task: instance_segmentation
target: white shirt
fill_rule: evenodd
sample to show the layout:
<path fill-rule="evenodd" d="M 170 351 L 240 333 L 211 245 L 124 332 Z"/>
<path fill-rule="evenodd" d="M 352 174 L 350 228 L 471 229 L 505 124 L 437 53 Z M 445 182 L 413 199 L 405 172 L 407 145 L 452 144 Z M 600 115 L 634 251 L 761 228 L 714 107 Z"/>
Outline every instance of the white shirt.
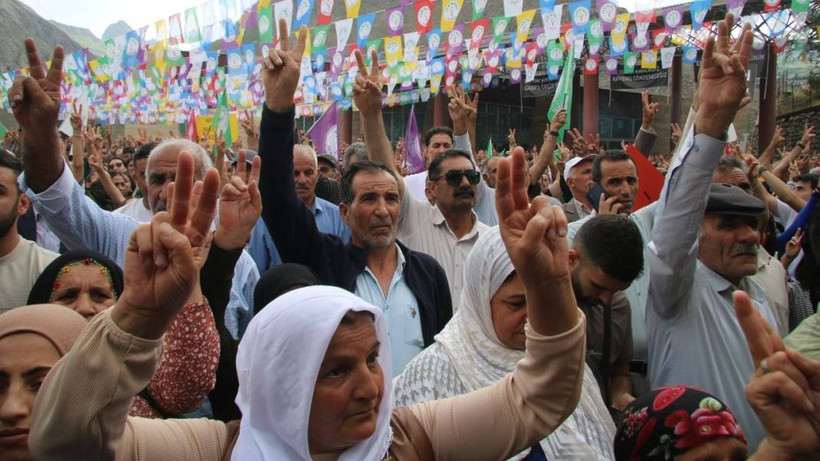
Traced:
<path fill-rule="evenodd" d="M 125 215 L 131 217 L 140 223 L 149 223 L 153 217 L 152 212 L 143 203 L 144 198 L 136 198 L 117 209 L 112 212 Z"/>
<path fill-rule="evenodd" d="M 398 223 L 398 239 L 410 249 L 428 254 L 438 261 L 447 275 L 453 306 L 458 306 L 463 284 L 463 270 L 468 255 L 478 239 L 480 233 L 490 228 L 480 221 L 472 211 L 474 223 L 472 229 L 459 239 L 450 228 L 440 210 L 436 207 L 405 194 L 402 203 L 402 208 Z"/>
<path fill-rule="evenodd" d="M 60 255 L 37 246 L 35 242 L 20 238 L 16 247 L 7 255 L 0 257 L 0 314 L 13 308 L 26 305 L 30 290 L 43 270 Z"/>

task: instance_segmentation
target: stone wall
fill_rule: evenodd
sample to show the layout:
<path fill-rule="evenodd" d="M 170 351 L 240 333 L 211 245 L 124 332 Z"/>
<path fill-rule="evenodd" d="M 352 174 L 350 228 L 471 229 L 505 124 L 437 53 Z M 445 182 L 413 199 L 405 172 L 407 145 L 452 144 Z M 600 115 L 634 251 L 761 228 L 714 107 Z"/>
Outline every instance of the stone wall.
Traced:
<path fill-rule="evenodd" d="M 815 133 L 820 132 L 820 105 L 777 116 L 777 124 L 783 128 L 783 134 L 786 139 L 786 144 L 787 148 L 793 147 L 801 138 L 806 124 L 813 124 L 815 128 Z M 820 141 L 815 141 L 812 146 L 812 153 L 817 154 L 820 150 Z"/>

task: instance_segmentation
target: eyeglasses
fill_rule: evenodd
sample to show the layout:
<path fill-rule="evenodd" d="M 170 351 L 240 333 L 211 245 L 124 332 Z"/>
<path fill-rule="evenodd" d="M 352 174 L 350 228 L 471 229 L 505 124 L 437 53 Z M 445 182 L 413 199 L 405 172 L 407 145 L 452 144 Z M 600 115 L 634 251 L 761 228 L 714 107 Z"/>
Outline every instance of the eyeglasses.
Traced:
<path fill-rule="evenodd" d="M 446 181 L 448 185 L 457 186 L 461 184 L 462 178 L 466 177 L 468 181 L 471 185 L 476 185 L 480 180 L 480 173 L 476 170 L 468 170 L 464 171 L 452 170 L 435 178 L 431 178 L 431 180 L 436 181 L 443 177 Z"/>

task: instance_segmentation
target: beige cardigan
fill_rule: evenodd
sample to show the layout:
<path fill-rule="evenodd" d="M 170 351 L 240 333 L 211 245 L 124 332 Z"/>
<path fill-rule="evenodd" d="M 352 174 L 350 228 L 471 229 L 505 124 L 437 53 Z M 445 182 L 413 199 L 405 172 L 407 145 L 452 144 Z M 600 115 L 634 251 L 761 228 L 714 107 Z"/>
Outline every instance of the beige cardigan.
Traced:
<path fill-rule="evenodd" d="M 239 424 L 203 419 L 188 420 L 174 419 L 163 420 L 127 417 L 130 400 L 150 381 L 160 356 L 162 340 L 145 340 L 125 333 L 112 321 L 109 310 L 95 317 L 71 350 L 49 373 L 37 397 L 29 443 L 34 458 L 40 460 L 114 459 L 121 460 L 228 460 L 238 433 Z M 532 445 L 554 430 L 574 409 L 580 396 L 585 350 L 585 319 L 579 310 L 579 322 L 573 329 L 558 336 L 544 337 L 528 329 L 526 355 L 506 378 L 495 385 L 456 397 L 393 410 L 391 421 L 394 437 L 389 453 L 395 460 L 436 459 L 504 459 Z"/>

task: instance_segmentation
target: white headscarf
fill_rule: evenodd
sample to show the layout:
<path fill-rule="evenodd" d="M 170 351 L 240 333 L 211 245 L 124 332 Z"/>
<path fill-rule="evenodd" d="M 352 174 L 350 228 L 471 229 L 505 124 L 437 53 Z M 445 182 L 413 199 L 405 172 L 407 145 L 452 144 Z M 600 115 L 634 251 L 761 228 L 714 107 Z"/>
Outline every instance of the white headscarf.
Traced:
<path fill-rule="evenodd" d="M 497 226 L 480 235 L 465 264 L 463 290 L 461 294 L 459 308 L 445 328 L 435 337 L 436 341 L 441 344 L 458 376 L 468 392 L 495 384 L 515 369 L 515 364 L 525 356 L 525 352 L 508 348 L 501 343 L 496 334 L 492 319 L 490 300 L 514 269 Z M 581 398 L 574 412 L 549 436 L 539 443 L 549 459 L 566 459 L 593 460 L 614 459 L 612 444 L 615 434 L 615 427 L 601 396 L 600 390 L 589 368 L 585 365 Z M 431 385 L 456 381 L 446 376 L 435 376 Z M 510 459 L 521 459 L 529 453 L 528 449 Z"/>
<path fill-rule="evenodd" d="M 495 227 L 486 232 L 482 232 L 473 249 L 468 256 L 465 264 L 463 289 L 459 303 L 459 308 L 443 330 L 434 339 L 442 345 L 449 356 L 462 382 L 471 390 L 482 388 L 494 384 L 504 378 L 524 356 L 524 352 L 511 349 L 501 343 L 496 334 L 490 308 L 490 300 L 514 269 L 501 237 L 499 229 Z"/>
<path fill-rule="evenodd" d="M 242 413 L 239 437 L 232 454 L 233 460 L 310 460 L 308 437 L 310 407 L 319 370 L 329 344 L 343 317 L 348 311 L 365 311 L 374 314 L 377 335 L 381 345 L 378 360 L 384 375 L 384 396 L 380 405 L 376 431 L 372 436 L 347 450 L 340 456 L 340 460 L 380 460 L 384 458 L 392 439 L 390 421 L 392 406 L 390 397 L 392 385 L 391 354 L 387 326 L 380 310 L 347 291 L 335 287 L 311 286 L 286 293 L 269 304 L 252 320 L 240 344 L 236 362 L 239 382 L 236 403 Z"/>

